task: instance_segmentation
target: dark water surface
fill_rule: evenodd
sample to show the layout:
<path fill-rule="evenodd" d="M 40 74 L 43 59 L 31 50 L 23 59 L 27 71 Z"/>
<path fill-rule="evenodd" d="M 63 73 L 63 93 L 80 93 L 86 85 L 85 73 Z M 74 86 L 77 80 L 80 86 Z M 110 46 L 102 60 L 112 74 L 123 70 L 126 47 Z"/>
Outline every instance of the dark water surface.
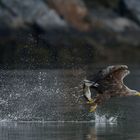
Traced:
<path fill-rule="evenodd" d="M 33 123 L 21 122 L 1 122 L 0 125 L 0 139 L 3 140 L 139 140 L 140 138 L 140 134 L 139 132 L 140 128 L 140 124 L 134 123 L 123 123 L 119 124 L 95 123 L 83 122 L 85 123 L 67 122 L 63 123 L 53 122 L 42 123 L 36 122 L 38 123 L 32 122 Z"/>
<path fill-rule="evenodd" d="M 0 134 L 0 140 L 68 140 L 134 140 L 140 140 L 140 97 L 135 97 L 115 98 L 98 107 L 96 113 L 89 113 L 89 107 L 85 103 L 84 99 L 80 97 L 82 93 L 80 85 L 82 80 L 91 75 L 96 71 L 98 71 L 99 67 L 93 68 L 73 69 L 69 70 L 13 70 L 9 71 L 3 70 L 0 71 Z M 130 67 L 131 71 L 131 75 L 130 75 L 125 79 L 125 83 L 131 88 L 140 91 L 140 67 L 139 66 L 135 67 Z"/>

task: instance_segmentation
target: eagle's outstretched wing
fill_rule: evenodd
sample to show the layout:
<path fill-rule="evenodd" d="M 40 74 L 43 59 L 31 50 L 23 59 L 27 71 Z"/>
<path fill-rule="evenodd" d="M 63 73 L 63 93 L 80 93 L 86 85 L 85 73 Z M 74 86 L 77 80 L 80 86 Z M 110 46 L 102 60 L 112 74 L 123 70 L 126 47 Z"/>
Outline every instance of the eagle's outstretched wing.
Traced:
<path fill-rule="evenodd" d="M 130 73 L 127 66 L 125 65 L 117 65 L 113 66 L 108 66 L 107 68 L 100 71 L 94 76 L 92 80 L 84 80 L 84 94 L 87 99 L 89 102 L 91 107 L 90 111 L 92 112 L 96 110 L 97 105 L 101 104 L 102 103 L 112 97 L 119 96 L 140 96 L 140 94 L 138 91 L 130 89 L 125 85 L 124 85 L 123 81 L 124 77 Z M 92 100 L 91 95 L 90 88 L 94 88 L 98 93 Z"/>
<path fill-rule="evenodd" d="M 123 80 L 125 76 L 129 74 L 128 67 L 125 65 L 117 65 L 113 66 L 108 66 L 107 68 L 100 71 L 95 75 L 91 81 L 91 82 L 95 83 L 89 87 L 93 88 L 98 91 L 99 94 L 102 94 L 108 90 L 112 91 L 111 90 L 111 89 L 114 90 L 117 88 L 118 89 L 120 89 L 123 85 Z"/>

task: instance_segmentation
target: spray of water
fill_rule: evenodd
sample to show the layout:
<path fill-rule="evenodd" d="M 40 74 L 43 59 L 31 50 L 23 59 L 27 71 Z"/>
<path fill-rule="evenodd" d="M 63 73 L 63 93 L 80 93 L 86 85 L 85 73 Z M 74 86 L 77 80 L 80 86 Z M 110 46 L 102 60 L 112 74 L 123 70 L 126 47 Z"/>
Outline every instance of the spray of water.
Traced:
<path fill-rule="evenodd" d="M 95 121 L 94 119 L 95 123 L 109 123 L 110 124 L 117 123 L 117 120 L 118 116 L 107 117 L 107 114 L 101 115 L 100 115 L 95 112 Z"/>

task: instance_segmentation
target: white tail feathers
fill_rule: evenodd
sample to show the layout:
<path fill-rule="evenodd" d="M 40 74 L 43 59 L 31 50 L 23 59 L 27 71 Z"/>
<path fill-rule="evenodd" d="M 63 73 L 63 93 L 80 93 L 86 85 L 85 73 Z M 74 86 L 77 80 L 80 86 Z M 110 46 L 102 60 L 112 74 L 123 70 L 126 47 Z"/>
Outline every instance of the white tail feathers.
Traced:
<path fill-rule="evenodd" d="M 88 80 L 84 80 L 85 87 L 86 86 L 88 86 L 89 87 L 93 85 L 95 83 L 93 82 Z"/>
<path fill-rule="evenodd" d="M 100 85 L 97 83 L 93 82 L 89 80 L 84 80 L 85 87 L 86 86 L 90 87 L 91 86 L 98 87 Z"/>

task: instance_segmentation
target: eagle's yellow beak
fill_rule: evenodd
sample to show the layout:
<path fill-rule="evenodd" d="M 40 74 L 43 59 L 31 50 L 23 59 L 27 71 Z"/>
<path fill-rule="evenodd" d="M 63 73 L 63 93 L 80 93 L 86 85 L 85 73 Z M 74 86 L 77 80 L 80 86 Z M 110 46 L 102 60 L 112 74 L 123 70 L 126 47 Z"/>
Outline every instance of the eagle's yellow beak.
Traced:
<path fill-rule="evenodd" d="M 135 96 L 140 96 L 140 92 L 139 92 L 135 94 L 137 95 Z"/>

